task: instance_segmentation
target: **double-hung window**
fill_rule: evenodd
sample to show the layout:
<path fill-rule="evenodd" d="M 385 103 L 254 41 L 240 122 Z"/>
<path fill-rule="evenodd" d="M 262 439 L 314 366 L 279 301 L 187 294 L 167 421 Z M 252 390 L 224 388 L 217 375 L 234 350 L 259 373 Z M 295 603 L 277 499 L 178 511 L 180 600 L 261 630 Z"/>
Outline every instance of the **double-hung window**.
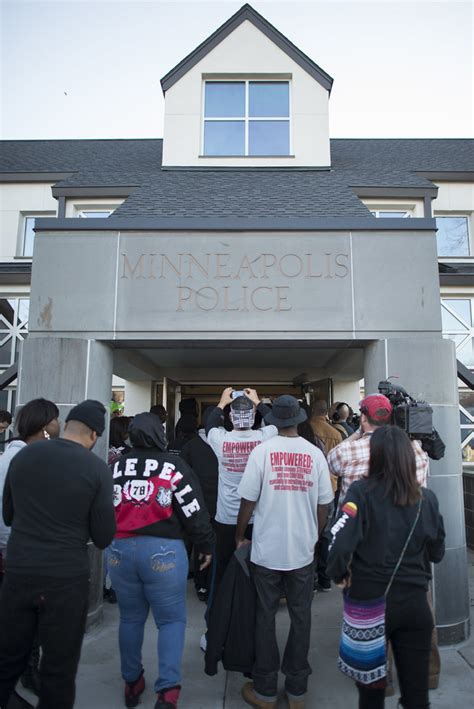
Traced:
<path fill-rule="evenodd" d="M 54 212 L 45 212 L 41 213 L 23 215 L 20 220 L 20 230 L 21 228 L 19 247 L 19 255 L 26 257 L 32 257 L 33 253 L 35 236 L 35 230 L 34 232 L 36 218 L 44 217 L 52 217 L 56 216 Z"/>
<path fill-rule="evenodd" d="M 35 234 L 34 230 L 35 224 L 35 216 L 29 216 L 25 217 L 24 224 L 23 243 L 22 248 L 22 256 L 32 256 L 33 254 L 34 238 Z"/>
<path fill-rule="evenodd" d="M 290 152 L 290 81 L 246 81 L 205 81 L 204 86 L 203 156 L 288 156 Z"/>
<path fill-rule="evenodd" d="M 470 255 L 469 231 L 468 226 L 468 216 L 440 216 L 436 215 L 437 235 L 437 248 L 439 257 L 461 257 Z"/>

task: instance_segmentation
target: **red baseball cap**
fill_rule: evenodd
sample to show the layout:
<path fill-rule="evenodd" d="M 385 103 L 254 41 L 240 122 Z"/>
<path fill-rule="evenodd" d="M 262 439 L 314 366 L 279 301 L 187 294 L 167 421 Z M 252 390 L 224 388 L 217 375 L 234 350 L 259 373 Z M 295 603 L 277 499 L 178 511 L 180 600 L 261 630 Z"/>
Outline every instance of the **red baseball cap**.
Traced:
<path fill-rule="evenodd" d="M 389 422 L 393 409 L 392 405 L 387 397 L 381 394 L 374 394 L 366 396 L 359 404 L 361 413 L 363 413 L 368 416 L 377 423 L 381 424 L 385 424 Z"/>

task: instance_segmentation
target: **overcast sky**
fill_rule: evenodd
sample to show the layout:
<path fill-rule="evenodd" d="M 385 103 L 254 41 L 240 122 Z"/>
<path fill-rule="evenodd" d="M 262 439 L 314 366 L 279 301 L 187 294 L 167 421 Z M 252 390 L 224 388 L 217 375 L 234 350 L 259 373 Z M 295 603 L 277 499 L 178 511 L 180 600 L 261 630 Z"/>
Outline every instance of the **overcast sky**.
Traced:
<path fill-rule="evenodd" d="M 6 139 L 88 138 L 162 138 L 164 102 L 159 81 L 166 73 L 245 3 L 232 0 L 205 3 L 200 0 L 101 0 L 90 2 L 78 0 L 1 0 L 1 138 Z M 252 6 L 335 79 L 330 100 L 330 128 L 332 137 L 473 137 L 474 118 L 473 1 L 448 0 L 377 0 L 373 2 L 329 0 L 253 0 Z"/>

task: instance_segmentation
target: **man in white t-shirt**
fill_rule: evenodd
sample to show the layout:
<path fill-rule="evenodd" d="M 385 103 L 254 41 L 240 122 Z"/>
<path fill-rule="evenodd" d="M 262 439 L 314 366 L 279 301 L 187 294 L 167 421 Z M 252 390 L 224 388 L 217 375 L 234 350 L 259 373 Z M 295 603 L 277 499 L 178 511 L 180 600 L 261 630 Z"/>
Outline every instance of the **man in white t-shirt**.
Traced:
<path fill-rule="evenodd" d="M 253 682 L 246 683 L 242 690 L 243 699 L 252 706 L 268 709 L 277 706 L 277 686 L 280 661 L 275 632 L 275 617 L 283 590 L 286 595 L 291 625 L 281 668 L 286 677 L 285 685 L 289 706 L 293 709 L 302 709 L 311 668 L 308 662 L 310 637 L 314 571 L 314 547 L 327 519 L 328 505 L 333 501 L 333 492 L 326 460 L 320 450 L 298 435 L 297 425 L 306 419 L 306 414 L 294 397 L 285 394 L 275 400 L 272 411 L 264 417 L 266 422 L 277 426 L 279 435 L 260 445 L 250 454 L 246 468 L 238 489 L 241 499 L 236 535 L 236 546 L 245 545 L 244 532 L 250 518 L 255 511 L 251 553 L 257 597 L 255 661 L 253 672 Z"/>
<path fill-rule="evenodd" d="M 263 417 L 270 411 L 269 407 L 261 403 L 255 390 L 247 388 L 240 392 L 234 391 L 232 387 L 227 387 L 222 394 L 218 406 L 209 414 L 206 424 L 207 441 L 213 450 L 218 460 L 219 471 L 218 484 L 218 495 L 215 519 L 216 545 L 216 587 L 219 583 L 235 549 L 235 534 L 240 502 L 240 497 L 237 491 L 250 454 L 254 448 L 269 438 L 277 435 L 276 426 L 267 426 L 257 430 L 252 430 L 257 408 Z M 233 431 L 226 431 L 223 425 L 223 409 L 230 404 L 230 417 L 233 427 Z M 251 527 L 246 532 L 251 536 Z"/>

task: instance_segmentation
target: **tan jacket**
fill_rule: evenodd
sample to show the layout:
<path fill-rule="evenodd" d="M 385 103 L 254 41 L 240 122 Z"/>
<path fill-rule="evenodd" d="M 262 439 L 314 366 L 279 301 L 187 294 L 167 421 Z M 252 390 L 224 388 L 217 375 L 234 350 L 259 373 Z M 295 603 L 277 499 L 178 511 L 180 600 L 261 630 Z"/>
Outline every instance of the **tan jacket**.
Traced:
<path fill-rule="evenodd" d="M 331 426 L 337 430 L 341 435 L 342 440 L 344 440 L 348 437 L 348 433 L 341 424 L 337 423 L 332 423 Z"/>
<path fill-rule="evenodd" d="M 315 435 L 321 440 L 324 446 L 326 455 L 337 445 L 342 442 L 343 439 L 341 434 L 328 422 L 325 416 L 313 416 L 310 421 L 311 426 Z"/>

